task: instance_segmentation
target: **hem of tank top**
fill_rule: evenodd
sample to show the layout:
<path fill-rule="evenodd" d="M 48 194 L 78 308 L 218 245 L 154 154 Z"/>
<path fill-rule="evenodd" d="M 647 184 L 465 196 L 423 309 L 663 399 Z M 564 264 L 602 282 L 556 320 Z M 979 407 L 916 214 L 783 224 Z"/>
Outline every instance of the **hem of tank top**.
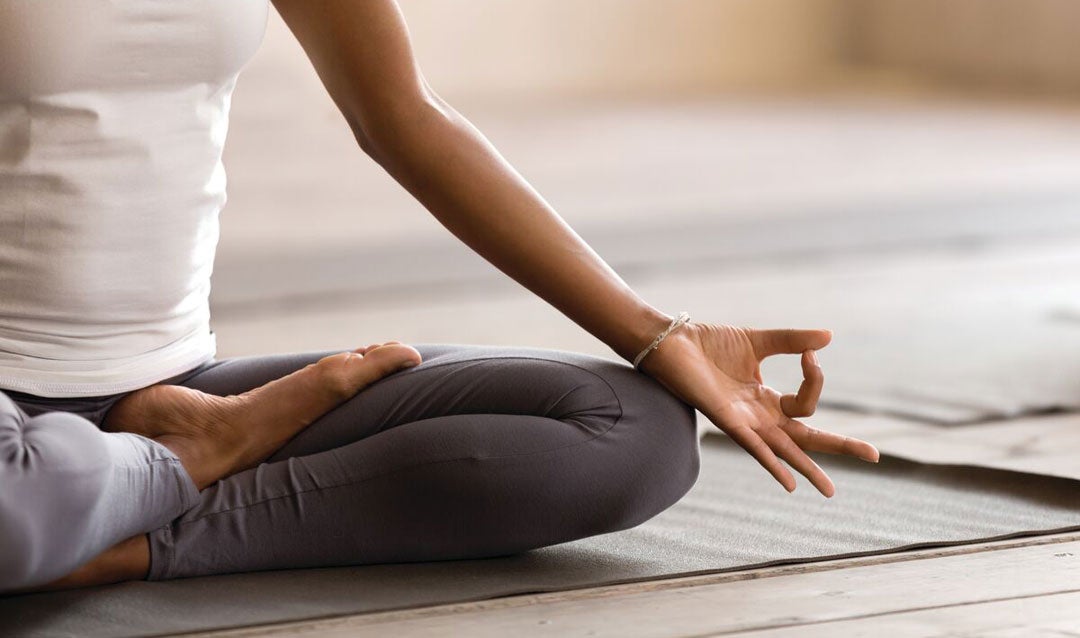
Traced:
<path fill-rule="evenodd" d="M 216 334 L 213 329 L 207 329 L 207 347 L 197 350 L 197 356 L 187 356 L 180 359 L 175 353 L 167 357 L 177 361 L 167 368 L 121 381 L 102 383 L 74 381 L 70 382 L 34 381 L 0 373 L 0 391 L 13 391 L 43 398 L 90 398 L 114 395 L 134 391 L 180 375 L 215 360 L 217 353 L 217 343 Z"/>
<path fill-rule="evenodd" d="M 121 382 L 97 383 L 30 381 L 7 376 L 0 376 L 0 391 L 13 391 L 44 398 L 88 398 L 108 396 L 134 391 L 185 373 L 214 360 L 215 354 L 211 351 L 191 360 L 184 360 L 165 369 Z"/>

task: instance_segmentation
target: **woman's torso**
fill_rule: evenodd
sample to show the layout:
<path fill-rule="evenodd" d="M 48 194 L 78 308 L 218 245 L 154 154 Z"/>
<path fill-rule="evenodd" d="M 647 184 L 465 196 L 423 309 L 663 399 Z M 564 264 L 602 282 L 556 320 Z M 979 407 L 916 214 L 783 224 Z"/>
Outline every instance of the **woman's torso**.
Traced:
<path fill-rule="evenodd" d="M 268 9 L 267 0 L 0 0 L 0 387 L 45 396 L 96 396 L 137 389 L 195 366 L 215 355 L 214 337 L 209 328 L 208 294 L 218 232 L 218 213 L 226 202 L 225 174 L 221 159 L 235 78 L 262 41 Z"/>

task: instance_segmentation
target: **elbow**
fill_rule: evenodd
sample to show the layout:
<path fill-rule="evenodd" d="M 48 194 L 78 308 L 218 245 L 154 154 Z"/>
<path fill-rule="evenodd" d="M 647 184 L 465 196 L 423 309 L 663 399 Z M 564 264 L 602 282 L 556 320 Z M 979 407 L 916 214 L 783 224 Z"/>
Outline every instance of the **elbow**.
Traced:
<path fill-rule="evenodd" d="M 367 135 L 354 128 L 354 137 L 358 145 L 363 152 L 378 163 L 381 163 L 376 153 L 375 146 Z"/>
<path fill-rule="evenodd" d="M 423 135 L 434 123 L 451 120 L 452 108 L 431 91 L 423 91 L 415 94 L 388 99 L 376 105 L 368 104 L 363 108 L 351 109 L 346 115 L 346 119 L 361 150 L 381 165 L 383 159 L 392 153 L 410 147 L 408 140 L 417 135 Z"/>
<path fill-rule="evenodd" d="M 365 126 L 357 122 L 352 118 L 347 116 L 346 118 L 353 133 L 354 138 L 362 151 L 367 155 L 378 162 L 377 154 L 378 144 L 375 140 L 375 129 L 371 126 Z"/>

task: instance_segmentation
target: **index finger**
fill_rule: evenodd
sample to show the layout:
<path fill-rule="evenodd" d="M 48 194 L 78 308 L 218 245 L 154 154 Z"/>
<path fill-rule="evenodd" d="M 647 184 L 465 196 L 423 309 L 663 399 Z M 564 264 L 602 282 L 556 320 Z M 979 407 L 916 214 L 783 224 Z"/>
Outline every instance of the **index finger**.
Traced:
<path fill-rule="evenodd" d="M 814 414 L 823 388 L 824 376 L 813 350 L 803 352 L 802 361 L 803 381 L 800 385 L 797 394 L 786 394 L 780 397 L 781 411 L 788 417 L 808 417 Z"/>

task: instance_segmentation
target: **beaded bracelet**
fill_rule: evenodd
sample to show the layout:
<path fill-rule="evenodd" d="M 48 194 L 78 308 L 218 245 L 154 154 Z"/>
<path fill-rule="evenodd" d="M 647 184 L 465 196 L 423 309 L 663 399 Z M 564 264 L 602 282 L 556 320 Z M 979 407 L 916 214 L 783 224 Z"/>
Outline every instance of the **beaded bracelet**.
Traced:
<path fill-rule="evenodd" d="M 690 317 L 688 313 L 683 311 L 674 319 L 668 327 L 664 330 L 644 349 L 637 355 L 633 361 L 633 366 L 636 370 L 640 363 L 648 353 L 657 348 L 664 338 L 680 326 L 690 321 Z"/>

